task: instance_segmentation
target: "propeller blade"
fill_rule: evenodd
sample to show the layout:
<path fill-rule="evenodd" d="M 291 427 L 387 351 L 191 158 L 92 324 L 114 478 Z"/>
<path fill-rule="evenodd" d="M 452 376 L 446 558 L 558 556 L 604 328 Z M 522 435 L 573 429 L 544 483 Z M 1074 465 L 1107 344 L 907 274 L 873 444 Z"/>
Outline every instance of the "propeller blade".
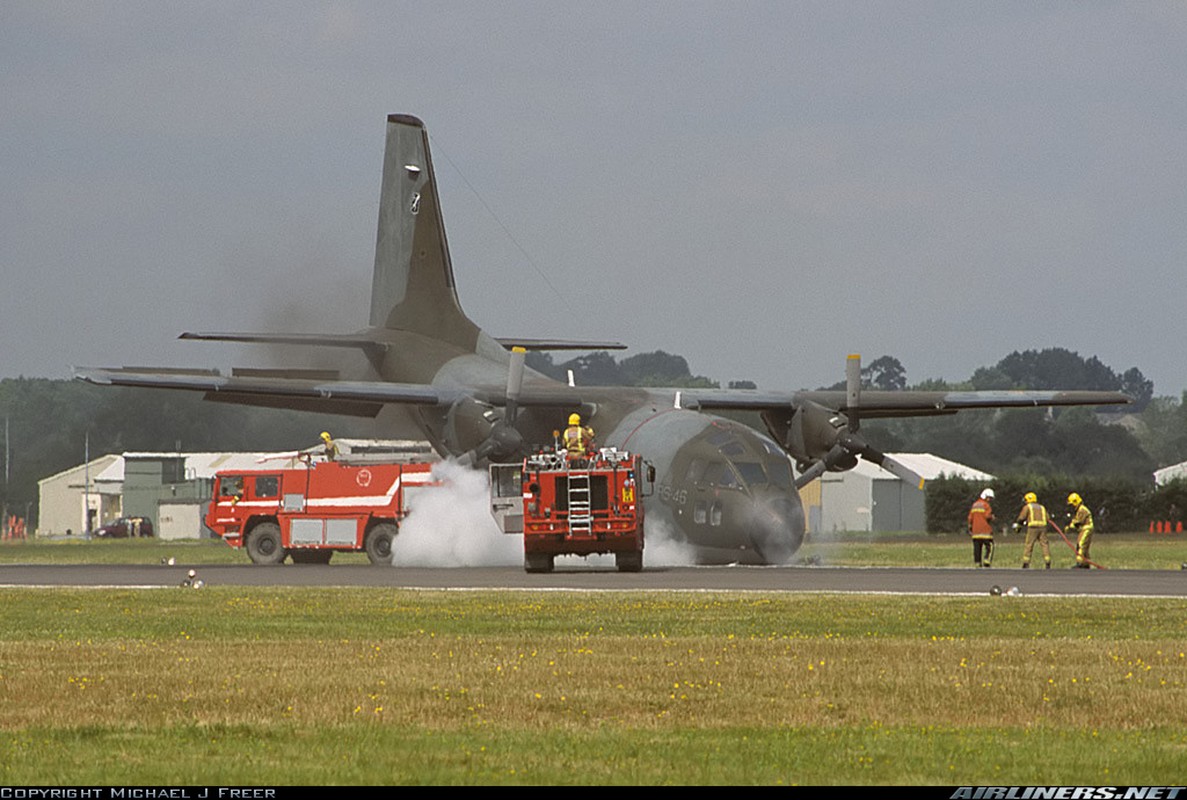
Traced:
<path fill-rule="evenodd" d="M 514 425 L 518 411 L 518 403 L 522 386 L 526 348 L 516 346 L 511 349 L 506 395 L 507 399 L 504 418 L 508 425 Z"/>
<path fill-rule="evenodd" d="M 849 431 L 855 433 L 859 428 L 860 423 L 859 416 L 861 381 L 861 360 L 859 354 L 850 354 L 847 359 L 846 368 L 847 418 Z"/>
<path fill-rule="evenodd" d="M 801 489 L 826 471 L 827 467 L 823 460 L 818 460 L 812 464 L 809 468 L 800 474 L 794 481 L 794 485 L 797 490 Z"/>
<path fill-rule="evenodd" d="M 923 489 L 926 481 L 923 477 L 902 463 L 868 446 L 861 453 L 861 458 L 875 464 L 895 475 L 905 482 L 915 486 L 919 491 Z"/>

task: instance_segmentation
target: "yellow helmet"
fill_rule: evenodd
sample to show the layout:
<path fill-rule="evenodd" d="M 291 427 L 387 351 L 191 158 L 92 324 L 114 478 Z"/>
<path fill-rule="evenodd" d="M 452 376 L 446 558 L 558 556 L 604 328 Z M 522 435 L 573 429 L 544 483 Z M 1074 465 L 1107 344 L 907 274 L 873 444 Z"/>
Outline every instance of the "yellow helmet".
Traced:
<path fill-rule="evenodd" d="M 1067 501 L 1071 506 L 1078 507 L 1082 502 L 1082 498 L 1078 494 L 1073 492 L 1068 496 Z"/>
<path fill-rule="evenodd" d="M 320 434 L 320 438 L 327 441 L 331 439 L 331 434 L 330 436 L 329 432 L 324 431 Z"/>
<path fill-rule="evenodd" d="M 1024 497 L 1024 502 L 1028 503 L 1032 503 L 1037 502 L 1037 495 L 1033 492 L 1027 492 Z"/>
<path fill-rule="evenodd" d="M 568 422 L 569 425 L 580 425 L 581 421 L 580 416 L 575 413 L 570 415 Z"/>

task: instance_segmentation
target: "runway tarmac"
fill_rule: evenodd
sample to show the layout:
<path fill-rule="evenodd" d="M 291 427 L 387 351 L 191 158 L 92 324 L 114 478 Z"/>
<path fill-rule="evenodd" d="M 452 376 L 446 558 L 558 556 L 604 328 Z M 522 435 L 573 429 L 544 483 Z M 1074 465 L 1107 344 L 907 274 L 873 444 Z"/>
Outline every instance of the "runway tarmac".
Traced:
<path fill-rule="evenodd" d="M 408 568 L 361 565 L 287 565 L 264 567 L 249 564 L 180 566 L 146 565 L 0 565 L 0 587 L 178 587 L 192 567 L 207 586 L 275 586 L 376 587 L 465 590 L 531 590 L 833 592 L 909 594 L 990 595 L 994 585 L 1005 591 L 1015 586 L 1022 595 L 1067 595 L 1187 597 L 1187 570 L 1055 570 L 987 569 L 792 567 L 651 567 L 639 573 L 619 573 L 610 568 L 572 568 L 548 574 L 528 574 L 516 567 L 456 568 Z"/>

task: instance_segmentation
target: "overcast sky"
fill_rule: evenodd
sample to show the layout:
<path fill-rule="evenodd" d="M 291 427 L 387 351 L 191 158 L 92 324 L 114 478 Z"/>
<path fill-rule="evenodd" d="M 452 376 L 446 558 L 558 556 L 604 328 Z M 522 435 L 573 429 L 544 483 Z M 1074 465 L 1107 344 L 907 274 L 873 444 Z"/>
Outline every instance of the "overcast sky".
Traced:
<path fill-rule="evenodd" d="M 1187 237 L 1187 4 L 1179 2 L 507 2 L 113 3 L 4 0 L 0 13 L 0 376 L 68 377 L 72 365 L 178 364 L 221 367 L 259 360 L 237 346 L 175 341 L 182 330 L 351 332 L 367 322 L 386 114 L 414 113 L 429 127 L 462 308 L 492 335 L 619 339 L 635 353 L 660 349 L 686 356 L 693 371 L 721 381 L 750 378 L 766 389 L 812 388 L 842 380 L 846 353 L 900 358 L 910 380 L 963 380 L 1015 350 L 1066 347 L 1121 371 L 1138 366 L 1162 396 L 1187 389 L 1183 328 Z"/>

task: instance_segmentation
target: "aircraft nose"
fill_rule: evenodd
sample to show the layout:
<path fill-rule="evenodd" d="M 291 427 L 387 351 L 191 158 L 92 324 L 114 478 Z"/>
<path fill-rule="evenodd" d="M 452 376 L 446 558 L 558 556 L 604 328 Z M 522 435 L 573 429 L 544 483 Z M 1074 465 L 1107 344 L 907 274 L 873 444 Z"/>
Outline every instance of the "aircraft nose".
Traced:
<path fill-rule="evenodd" d="M 753 547 L 767 564 L 787 564 L 802 545 L 805 528 L 805 519 L 802 505 L 781 493 L 764 493 L 754 497 L 749 521 L 748 530 Z"/>

